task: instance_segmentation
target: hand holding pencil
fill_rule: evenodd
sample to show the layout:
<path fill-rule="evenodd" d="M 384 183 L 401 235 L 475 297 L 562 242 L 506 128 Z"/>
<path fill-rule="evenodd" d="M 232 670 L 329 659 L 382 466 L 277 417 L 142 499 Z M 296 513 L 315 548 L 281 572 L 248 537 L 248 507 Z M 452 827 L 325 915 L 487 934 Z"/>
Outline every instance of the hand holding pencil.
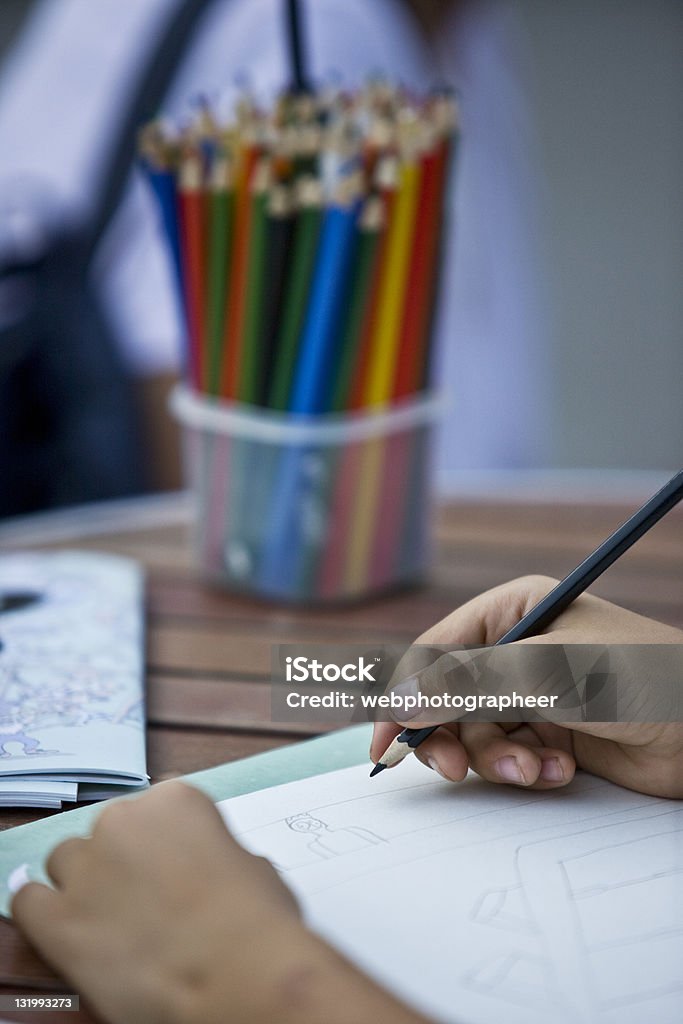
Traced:
<path fill-rule="evenodd" d="M 683 797 L 683 727 L 678 722 L 657 724 L 574 722 L 560 725 L 549 722 L 448 723 L 448 713 L 433 712 L 397 725 L 384 722 L 375 724 L 370 754 L 372 761 L 379 761 L 402 726 L 442 725 L 414 751 L 416 758 L 454 783 L 465 778 L 469 768 L 490 782 L 510 784 L 536 790 L 556 788 L 569 784 L 577 768 L 591 771 L 628 788 L 660 796 Z M 459 608 L 420 637 L 417 643 L 437 645 L 492 645 L 548 593 L 556 581 L 540 576 L 525 577 L 490 590 Z M 559 616 L 544 635 L 524 643 L 683 645 L 683 633 L 585 593 Z"/>

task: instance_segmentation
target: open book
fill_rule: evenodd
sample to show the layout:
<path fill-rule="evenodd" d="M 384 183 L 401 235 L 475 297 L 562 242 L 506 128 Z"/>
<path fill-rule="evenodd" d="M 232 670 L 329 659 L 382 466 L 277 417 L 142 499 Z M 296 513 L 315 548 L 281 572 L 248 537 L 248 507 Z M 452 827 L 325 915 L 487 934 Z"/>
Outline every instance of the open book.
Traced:
<path fill-rule="evenodd" d="M 230 827 L 249 850 L 269 857 L 298 896 L 309 924 L 382 984 L 436 1020 L 470 1024 L 549 1024 L 676 1024 L 683 1019 L 683 804 L 630 792 L 590 775 L 579 775 L 567 790 L 535 792 L 492 786 L 472 775 L 461 785 L 451 785 L 412 759 L 370 781 L 366 764 L 221 801 L 218 806 Z"/>
<path fill-rule="evenodd" d="M 63 801 L 102 798 L 148 784 L 145 761 L 143 689 L 143 643 L 142 574 L 136 563 L 118 556 L 64 551 L 53 553 L 17 553 L 0 557 L 0 596 L 27 591 L 39 596 L 35 602 L 0 615 L 0 806 L 60 807 Z"/>

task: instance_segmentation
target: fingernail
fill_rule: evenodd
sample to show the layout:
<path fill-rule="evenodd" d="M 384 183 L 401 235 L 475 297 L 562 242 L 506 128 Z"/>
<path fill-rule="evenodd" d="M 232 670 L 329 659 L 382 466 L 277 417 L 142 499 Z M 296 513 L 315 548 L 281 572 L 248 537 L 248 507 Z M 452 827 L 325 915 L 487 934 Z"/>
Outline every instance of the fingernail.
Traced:
<path fill-rule="evenodd" d="M 499 777 L 504 781 L 518 783 L 525 783 L 524 777 L 517 760 L 514 756 L 509 755 L 501 758 L 495 762 L 495 769 Z"/>
<path fill-rule="evenodd" d="M 554 757 L 542 761 L 540 776 L 544 781 L 558 782 L 563 780 L 564 776 L 564 772 L 558 758 Z"/>
<path fill-rule="evenodd" d="M 437 761 L 433 756 L 428 756 L 426 759 L 427 764 L 429 767 L 443 778 L 446 778 Z"/>
<path fill-rule="evenodd" d="M 7 887 L 10 893 L 14 895 L 25 885 L 30 882 L 28 871 L 29 865 L 24 863 L 11 871 L 7 879 Z"/>
<path fill-rule="evenodd" d="M 401 722 L 412 719 L 418 715 L 421 710 L 417 701 L 420 692 L 418 678 L 413 676 L 402 681 L 392 688 L 390 696 L 398 698 L 399 703 L 397 707 L 392 707 L 392 712 L 397 720 Z"/>

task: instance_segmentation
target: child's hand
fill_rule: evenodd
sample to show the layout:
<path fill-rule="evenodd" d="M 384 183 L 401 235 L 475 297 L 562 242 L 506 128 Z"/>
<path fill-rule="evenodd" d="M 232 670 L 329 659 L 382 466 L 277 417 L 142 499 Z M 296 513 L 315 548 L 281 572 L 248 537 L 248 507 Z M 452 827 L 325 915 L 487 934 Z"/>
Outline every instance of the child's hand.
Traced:
<path fill-rule="evenodd" d="M 683 797 L 683 724 L 572 723 L 565 725 L 546 723 L 506 723 L 447 723 L 414 751 L 418 758 L 452 781 L 462 781 L 470 767 L 488 781 L 516 784 L 535 789 L 549 789 L 564 785 L 572 779 L 577 766 L 632 789 L 661 796 Z M 458 609 L 420 637 L 417 643 L 439 645 L 492 645 L 556 585 L 556 580 L 536 576 L 523 578 L 488 591 Z M 523 643 L 602 644 L 683 644 L 683 633 L 589 595 L 583 595 L 564 612 L 542 636 Z M 376 723 L 369 757 L 377 762 L 401 727 L 390 723 Z M 445 720 L 421 715 L 419 727 Z M 414 728 L 419 722 L 413 718 L 404 724 Z"/>
<path fill-rule="evenodd" d="M 109 1024 L 272 1024 L 392 1020 L 400 1024 L 414 1024 L 419 1019 L 394 1001 L 302 926 L 295 900 L 267 861 L 249 854 L 233 840 L 211 801 L 196 789 L 179 783 L 164 783 L 139 798 L 121 801 L 103 810 L 89 839 L 69 839 L 54 850 L 47 865 L 56 889 L 30 882 L 15 895 L 11 909 L 16 923 L 39 952 Z"/>

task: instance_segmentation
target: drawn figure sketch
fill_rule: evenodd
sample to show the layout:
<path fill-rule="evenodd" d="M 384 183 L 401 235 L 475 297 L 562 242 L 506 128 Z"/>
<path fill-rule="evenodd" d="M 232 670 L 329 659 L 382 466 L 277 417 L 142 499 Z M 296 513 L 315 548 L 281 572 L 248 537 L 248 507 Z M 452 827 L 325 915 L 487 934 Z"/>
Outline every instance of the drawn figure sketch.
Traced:
<path fill-rule="evenodd" d="M 287 817 L 286 823 L 291 830 L 311 837 L 306 847 L 318 856 L 326 859 L 352 852 L 368 845 L 375 845 L 386 841 L 369 829 L 355 826 L 349 826 L 332 828 L 319 818 L 315 817 L 308 812 L 304 812 Z"/>

